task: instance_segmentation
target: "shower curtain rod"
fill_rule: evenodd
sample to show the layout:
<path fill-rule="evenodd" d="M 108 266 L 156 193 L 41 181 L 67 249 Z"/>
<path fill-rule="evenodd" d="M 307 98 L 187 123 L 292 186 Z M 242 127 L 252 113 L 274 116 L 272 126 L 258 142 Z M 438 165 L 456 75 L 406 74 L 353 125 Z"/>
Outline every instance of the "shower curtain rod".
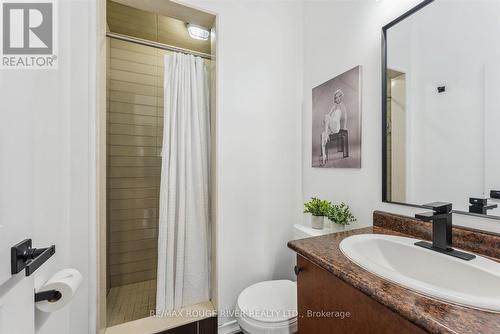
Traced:
<path fill-rule="evenodd" d="M 157 42 L 121 34 L 117 33 L 110 32 L 106 32 L 106 36 L 112 38 L 124 41 L 126 41 L 142 45 L 175 52 L 179 52 L 192 55 L 201 57 L 202 58 L 211 60 L 212 56 L 206 53 L 194 51 Z"/>

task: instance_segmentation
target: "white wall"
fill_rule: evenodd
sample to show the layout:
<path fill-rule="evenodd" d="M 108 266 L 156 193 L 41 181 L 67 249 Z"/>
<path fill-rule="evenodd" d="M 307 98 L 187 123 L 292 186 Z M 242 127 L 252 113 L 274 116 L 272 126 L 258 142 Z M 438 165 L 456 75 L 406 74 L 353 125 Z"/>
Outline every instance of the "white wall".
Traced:
<path fill-rule="evenodd" d="M 92 238 L 92 229 L 95 225 L 93 200 L 94 149 L 93 145 L 94 113 L 94 47 L 95 25 L 94 2 L 81 0 L 60 0 L 59 5 L 59 69 L 36 73 L 26 71 L 22 75 L 28 82 L 41 75 L 41 79 L 34 82 L 34 87 L 29 87 L 24 91 L 30 95 L 33 108 L 37 108 L 37 116 L 33 123 L 34 140 L 37 149 L 34 161 L 37 173 L 33 176 L 34 186 L 33 198 L 35 227 L 33 238 L 35 246 L 56 245 L 56 255 L 36 272 L 34 287 L 38 288 L 56 272 L 64 268 L 76 268 L 82 273 L 84 280 L 72 303 L 59 311 L 50 314 L 35 312 L 36 332 L 40 334 L 85 334 L 94 332 L 95 324 L 89 314 L 95 308 L 94 303 L 95 293 L 89 288 L 95 283 L 92 252 L 95 248 Z"/>
<path fill-rule="evenodd" d="M 303 201 L 313 196 L 319 196 L 336 201 L 345 201 L 350 204 L 359 221 L 357 227 L 372 225 L 372 210 L 380 209 L 396 213 L 411 215 L 420 210 L 381 202 L 381 33 L 381 27 L 417 4 L 419 0 L 385 0 L 380 2 L 370 1 L 318 1 L 304 2 L 304 107 L 302 117 L 302 151 L 303 155 L 302 172 Z M 362 169 L 315 169 L 310 167 L 311 133 L 311 89 L 333 77 L 358 64 L 363 66 L 363 108 Z M 453 223 L 499 232 L 500 228 L 499 224 L 493 220 L 473 218 L 455 214 Z"/>
<path fill-rule="evenodd" d="M 234 309 L 237 296 L 245 287 L 262 280 L 292 277 L 294 259 L 293 254 L 285 245 L 292 236 L 292 225 L 301 218 L 300 169 L 300 123 L 302 83 L 302 7 L 300 2 L 278 1 L 192 1 L 187 2 L 218 14 L 218 99 L 217 121 L 218 165 L 218 262 L 219 310 L 223 312 Z M 220 323 L 228 322 L 229 317 L 220 317 Z"/>
<path fill-rule="evenodd" d="M 78 294 L 73 301 L 69 309 L 70 333 L 75 334 L 95 333 L 96 307 L 96 200 L 96 63 L 96 31 L 97 27 L 96 10 L 96 0 L 63 0 L 71 3 L 68 15 L 68 39 L 71 56 L 71 70 L 69 75 L 70 99 L 68 107 L 70 114 L 69 126 L 67 130 L 71 138 L 67 143 L 70 154 L 68 221 L 70 225 L 70 254 L 69 265 L 79 270 L 85 278 Z"/>
<path fill-rule="evenodd" d="M 93 216 L 93 142 L 93 89 L 95 72 L 92 64 L 95 58 L 93 53 L 95 25 L 91 21 L 95 18 L 93 1 L 77 0 L 59 0 L 57 13 L 58 29 L 54 37 L 58 42 L 58 68 L 49 70 L 28 70 L 18 69 L 2 70 L 0 76 L 0 87 L 1 115 L 8 123 L 19 127 L 16 138 L 9 137 L 10 142 L 5 144 L 19 150 L 19 156 L 26 160 L 19 160 L 19 172 L 25 171 L 24 179 L 12 181 L 20 184 L 15 195 L 20 197 L 24 211 L 18 213 L 19 223 L 28 218 L 34 229 L 24 236 L 33 239 L 33 246 L 39 248 L 56 244 L 56 254 L 33 274 L 36 290 L 59 270 L 71 267 L 78 269 L 83 275 L 83 284 L 70 305 L 56 312 L 48 314 L 32 309 L 32 304 L 26 305 L 26 318 L 19 314 L 29 328 L 31 317 L 34 313 L 36 334 L 92 334 L 94 326 L 89 313 L 94 305 L 92 301 L 96 295 L 88 289 L 94 280 L 91 250 L 95 249 L 91 237 L 91 229 L 95 223 Z M 9 114 L 17 114 L 14 118 L 24 120 L 24 125 L 10 121 Z M 3 250 L 9 246 L 1 244 Z M 17 158 L 2 156 L 3 159 Z M 33 293 L 30 286 L 28 293 Z"/>
<path fill-rule="evenodd" d="M 372 225 L 371 215 L 374 209 L 383 208 L 393 211 L 408 212 L 404 207 L 381 204 L 381 30 L 382 26 L 419 2 L 418 0 L 386 0 L 381 2 L 369 1 L 322 1 L 304 2 L 304 105 L 302 117 L 302 184 L 304 201 L 313 196 L 318 196 L 334 201 L 344 201 L 350 205 L 358 221 L 353 227 Z M 330 169 L 312 168 L 310 163 L 311 147 L 311 89 L 348 69 L 358 65 L 363 66 L 362 83 L 362 169 Z"/>

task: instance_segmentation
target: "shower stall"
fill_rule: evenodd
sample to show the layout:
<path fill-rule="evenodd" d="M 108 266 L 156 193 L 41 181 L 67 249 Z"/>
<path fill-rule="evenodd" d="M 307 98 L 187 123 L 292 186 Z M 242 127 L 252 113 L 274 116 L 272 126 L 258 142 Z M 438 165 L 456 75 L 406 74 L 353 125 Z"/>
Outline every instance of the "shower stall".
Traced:
<path fill-rule="evenodd" d="M 202 215 L 183 219 L 183 205 L 189 208 L 190 202 L 198 202 L 187 188 L 194 181 L 198 181 L 196 172 L 190 176 L 188 167 L 183 166 L 183 161 L 203 160 L 201 170 L 206 171 L 206 184 L 212 184 L 214 172 L 210 167 L 215 125 L 212 117 L 214 88 L 212 73 L 214 66 L 211 37 L 191 36 L 188 29 L 196 20 L 205 25 L 195 24 L 196 28 L 209 31 L 213 28 L 215 16 L 192 9 L 179 11 L 180 5 L 167 1 L 155 11 L 150 8 L 141 8 L 141 1 L 122 0 L 114 1 L 107 0 L 106 113 L 106 205 L 106 324 L 110 327 L 150 317 L 160 312 L 204 302 L 210 303 L 211 274 L 213 265 L 212 257 L 213 229 L 210 223 L 212 213 L 209 188 L 204 189 L 208 205 Z M 189 267 L 179 253 L 191 251 L 183 242 L 191 238 L 184 233 L 192 234 L 204 230 L 206 241 L 206 262 L 200 263 L 201 269 Z M 208 273 L 199 284 L 206 286 L 206 293 L 193 298 L 185 295 L 195 287 L 184 285 L 179 275 L 198 273 Z M 185 137 L 191 137 L 192 128 L 189 120 L 179 121 L 192 114 L 201 119 L 191 124 L 207 124 L 198 143 L 184 143 Z M 180 98 L 178 89 L 199 84 L 188 80 L 198 74 L 207 87 L 201 93 L 191 86 L 186 96 Z M 203 102 L 185 105 L 185 99 L 190 100 L 198 94 L 204 94 Z M 192 159 L 185 156 L 202 145 L 201 153 Z M 191 256 L 200 257 L 200 250 Z M 190 61 L 186 70 L 181 66 Z M 160 310 L 157 301 L 162 305 Z"/>

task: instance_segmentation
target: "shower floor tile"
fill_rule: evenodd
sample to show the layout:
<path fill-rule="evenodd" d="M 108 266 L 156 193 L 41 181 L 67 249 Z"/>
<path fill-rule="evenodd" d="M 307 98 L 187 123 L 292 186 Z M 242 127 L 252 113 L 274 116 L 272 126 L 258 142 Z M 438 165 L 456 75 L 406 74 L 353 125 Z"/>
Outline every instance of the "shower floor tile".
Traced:
<path fill-rule="evenodd" d="M 148 280 L 150 281 L 145 281 L 111 288 L 107 296 L 107 327 L 109 327 L 123 323 L 147 317 L 150 315 L 150 311 L 155 309 L 156 299 L 156 280 Z"/>

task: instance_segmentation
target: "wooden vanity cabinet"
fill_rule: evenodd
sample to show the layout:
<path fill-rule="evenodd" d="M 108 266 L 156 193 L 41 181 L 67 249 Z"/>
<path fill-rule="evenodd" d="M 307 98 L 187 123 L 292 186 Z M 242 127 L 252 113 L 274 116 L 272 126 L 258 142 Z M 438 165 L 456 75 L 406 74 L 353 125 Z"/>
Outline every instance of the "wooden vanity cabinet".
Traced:
<path fill-rule="evenodd" d="M 419 334 L 427 332 L 345 282 L 299 255 L 297 255 L 297 266 L 299 270 L 297 278 L 298 300 L 298 328 L 299 334 L 392 334 L 402 334 L 406 333 Z"/>

